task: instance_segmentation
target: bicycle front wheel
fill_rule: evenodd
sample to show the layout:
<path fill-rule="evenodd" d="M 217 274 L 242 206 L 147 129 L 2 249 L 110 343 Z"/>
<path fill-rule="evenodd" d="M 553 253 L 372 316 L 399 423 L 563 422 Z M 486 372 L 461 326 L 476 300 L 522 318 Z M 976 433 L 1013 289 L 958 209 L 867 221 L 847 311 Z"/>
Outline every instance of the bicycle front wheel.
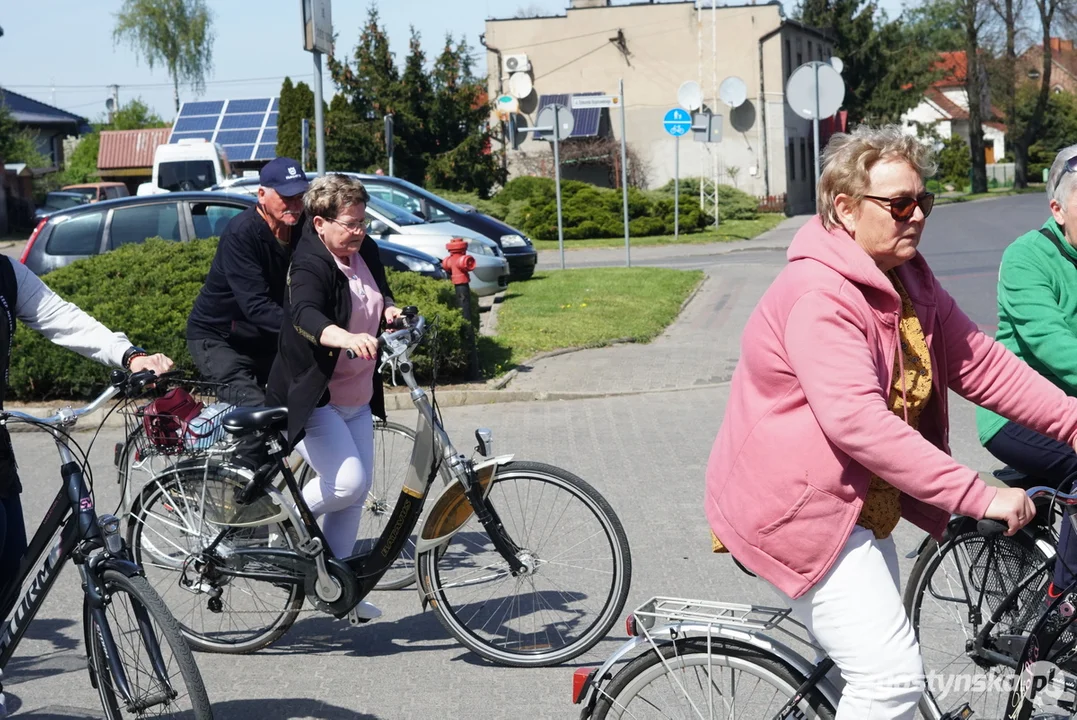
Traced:
<path fill-rule="evenodd" d="M 594 720 L 693 718 L 701 720 L 768 720 L 775 717 L 781 708 L 794 697 L 806 677 L 786 664 L 752 647 L 711 639 L 709 647 L 706 638 L 686 638 L 654 648 L 625 665 L 611 680 L 598 699 L 593 716 Z M 833 720 L 836 711 L 814 687 L 787 716 L 809 720 Z"/>
<path fill-rule="evenodd" d="M 1046 607 L 1044 598 L 1050 571 L 1043 569 L 1046 557 L 1033 536 L 1023 530 L 1013 536 L 985 537 L 976 531 L 975 522 L 970 521 L 941 545 L 930 543 L 917 559 L 906 587 L 904 606 L 919 640 L 928 684 L 919 708 L 924 717 L 933 720 L 961 710 L 966 703 L 977 718 L 998 720 L 1007 716 L 1008 695 L 1014 676 L 1014 668 L 977 653 L 974 642 L 996 610 L 1002 610 L 999 623 L 986 635 L 985 649 L 1003 654 L 1019 652 L 1029 628 Z M 1022 582 L 1026 583 L 1015 599 L 1005 604 L 1008 594 Z"/>
<path fill-rule="evenodd" d="M 510 666 L 529 667 L 559 664 L 586 652 L 606 634 L 623 609 L 631 581 L 631 559 L 628 541 L 622 525 L 607 501 L 581 478 L 555 467 L 534 462 L 511 462 L 499 467 L 487 498 L 511 538 L 522 549 L 518 555 L 528 569 L 515 577 L 475 516 L 468 519 L 447 544 L 424 552 L 419 559 L 419 572 L 440 621 L 464 646 L 492 661 Z"/>
<path fill-rule="evenodd" d="M 107 569 L 101 577 L 105 599 L 105 620 L 100 624 L 92 613 L 88 602 L 84 604 L 84 620 L 87 629 L 89 668 L 106 716 L 110 720 L 125 718 L 166 718 L 189 720 L 210 720 L 213 716 L 209 700 L 191 651 L 167 607 L 143 577 L 129 577 Z M 106 650 L 106 638 L 110 638 L 116 648 L 111 661 Z M 154 658 L 160 658 L 159 666 L 155 667 Z"/>
<path fill-rule="evenodd" d="M 294 551 L 298 537 L 288 521 L 259 522 L 261 517 L 273 517 L 278 511 L 265 495 L 242 507 L 234 503 L 235 490 L 244 485 L 249 477 L 228 465 L 208 465 L 176 470 L 148 482 L 133 506 L 128 529 L 128 541 L 134 560 L 143 566 L 146 576 L 172 610 L 185 636 L 196 650 L 227 653 L 249 653 L 267 646 L 283 635 L 295 621 L 306 597 L 302 583 L 272 583 L 253 578 L 237 577 L 203 558 L 203 552 L 223 528 L 244 520 L 249 526 L 232 527 L 218 547 L 218 554 L 225 557 L 231 549 L 267 547 Z M 263 569 L 268 573 L 289 574 L 293 571 L 274 567 L 267 562 Z"/>

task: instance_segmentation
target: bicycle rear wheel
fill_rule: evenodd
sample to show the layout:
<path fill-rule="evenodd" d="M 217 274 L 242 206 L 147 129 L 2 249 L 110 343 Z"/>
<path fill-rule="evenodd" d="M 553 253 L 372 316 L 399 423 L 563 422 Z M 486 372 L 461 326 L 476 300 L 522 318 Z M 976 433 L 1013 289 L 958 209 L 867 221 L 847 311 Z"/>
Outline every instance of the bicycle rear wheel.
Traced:
<path fill-rule="evenodd" d="M 1050 571 L 1043 570 L 1030 581 L 1012 603 L 1003 606 L 1006 596 L 1048 558 L 1031 534 L 1023 530 L 1013 536 L 984 537 L 977 532 L 974 520 L 953 531 L 952 537 L 941 545 L 931 542 L 917 559 L 906 587 L 904 605 L 919 640 L 928 683 L 919 709 L 926 719 L 935 720 L 968 705 L 977 719 L 993 720 L 1006 717 L 1009 689 L 1014 677 L 1014 668 L 976 655 L 973 641 L 998 608 L 1005 609 L 986 641 L 986 649 L 1010 655 L 1020 652 L 1029 628 L 1046 607 L 1044 598 Z M 977 603 L 982 591 L 983 603 Z"/>
<path fill-rule="evenodd" d="M 414 431 L 404 425 L 376 420 L 374 424 L 374 462 L 372 486 L 364 503 L 364 510 L 353 554 L 368 554 L 381 535 L 398 498 L 406 478 L 415 437 Z M 378 590 L 392 590 L 405 588 L 412 584 L 415 578 L 415 537 L 413 533 L 398 557 L 374 587 Z M 315 470 L 305 463 L 298 479 L 301 486 L 313 479 Z"/>
<path fill-rule="evenodd" d="M 257 523 L 261 518 L 272 517 L 278 510 L 265 495 L 244 506 L 234 504 L 235 489 L 244 485 L 249 476 L 228 465 L 212 465 L 175 470 L 148 483 L 133 506 L 127 537 L 135 561 L 143 566 L 146 576 L 172 610 L 184 634 L 195 649 L 209 652 L 248 653 L 265 647 L 281 637 L 295 621 L 306 597 L 302 583 L 273 583 L 230 575 L 203 563 L 203 551 L 226 525 L 242 521 Z M 294 551 L 298 539 L 289 522 L 275 521 L 246 527 L 233 527 L 217 549 L 222 558 L 233 548 L 272 547 Z M 292 571 L 267 565 L 264 571 L 288 575 Z"/>
<path fill-rule="evenodd" d="M 587 651 L 607 633 L 623 609 L 631 581 L 631 559 L 628 541 L 620 521 L 606 500 L 582 479 L 562 469 L 534 462 L 511 462 L 499 467 L 487 498 L 514 542 L 522 548 L 518 556 L 532 569 L 514 578 L 506 561 L 494 547 L 481 523 L 472 515 L 446 544 L 420 554 L 419 569 L 424 587 L 443 626 L 465 646 L 489 660 L 506 665 L 528 667 L 560 664 Z"/>
<path fill-rule="evenodd" d="M 213 716 L 206 690 L 190 649 L 164 603 L 144 578 L 127 576 L 106 569 L 101 577 L 106 601 L 104 624 L 95 619 L 88 602 L 84 603 L 84 620 L 87 630 L 89 667 L 92 681 L 98 692 L 106 717 L 112 720 L 123 718 L 166 718 L 189 720 L 210 720 Z M 116 649 L 116 666 L 112 665 L 105 650 L 105 636 L 111 637 Z M 163 673 L 157 673 L 152 658 L 159 652 Z M 124 700 L 122 676 L 130 692 L 130 701 Z"/>
<path fill-rule="evenodd" d="M 692 718 L 700 720 L 771 720 L 794 695 L 806 677 L 791 667 L 753 647 L 712 639 L 709 646 L 706 638 L 686 638 L 654 648 L 625 665 L 611 680 L 597 701 L 593 716 L 594 720 Z M 814 687 L 795 707 L 790 716 L 807 720 L 833 720 L 836 711 Z"/>

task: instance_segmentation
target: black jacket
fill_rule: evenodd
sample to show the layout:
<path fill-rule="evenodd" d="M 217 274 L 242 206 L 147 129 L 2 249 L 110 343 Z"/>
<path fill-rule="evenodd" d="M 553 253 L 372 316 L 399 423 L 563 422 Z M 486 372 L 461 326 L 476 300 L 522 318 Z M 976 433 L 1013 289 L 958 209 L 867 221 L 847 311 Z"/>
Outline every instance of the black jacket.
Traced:
<path fill-rule="evenodd" d="M 293 447 L 301 438 L 303 430 L 314 409 L 330 402 L 328 387 L 341 350 L 322 346 L 317 342 L 328 325 L 348 328 L 352 306 L 347 277 L 339 269 L 333 257 L 317 235 L 311 223 L 306 222 L 294 252 L 287 276 L 287 289 L 283 305 L 285 320 L 280 332 L 277 356 L 270 373 L 267 392 L 267 406 L 288 406 L 288 438 Z M 362 244 L 359 251 L 387 304 L 393 300 L 376 244 L 368 238 Z M 385 419 L 382 379 L 375 371 L 373 393 L 370 405 L 373 415 Z"/>
<path fill-rule="evenodd" d="M 241 343 L 274 346 L 284 319 L 282 308 L 285 291 L 285 278 L 295 239 L 300 233 L 301 224 L 293 228 L 293 241 L 290 247 L 283 246 L 276 240 L 267 224 L 254 206 L 233 217 L 221 235 L 215 256 L 203 287 L 195 301 L 188 322 L 187 339 L 219 338 Z"/>

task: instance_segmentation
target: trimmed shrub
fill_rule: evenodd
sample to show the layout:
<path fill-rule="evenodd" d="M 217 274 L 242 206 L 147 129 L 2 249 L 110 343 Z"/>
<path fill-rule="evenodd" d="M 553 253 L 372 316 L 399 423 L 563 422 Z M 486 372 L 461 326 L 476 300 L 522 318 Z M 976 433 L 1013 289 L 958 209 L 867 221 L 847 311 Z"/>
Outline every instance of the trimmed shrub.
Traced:
<path fill-rule="evenodd" d="M 719 221 L 732 220 L 751 220 L 759 217 L 759 199 L 730 185 L 719 184 L 718 188 L 719 198 Z M 679 191 L 683 206 L 686 195 L 690 198 L 699 196 L 700 179 L 696 177 L 689 177 L 680 179 Z M 672 179 L 656 191 L 670 197 L 674 196 L 674 184 Z"/>
<path fill-rule="evenodd" d="M 44 280 L 53 290 L 114 330 L 125 332 L 134 344 L 169 355 L 181 370 L 194 371 L 185 340 L 186 320 L 205 278 L 216 249 L 216 239 L 179 243 L 153 239 L 141 245 L 127 245 L 115 251 L 80 261 L 44 276 Z M 7 397 L 25 401 L 92 397 L 107 384 L 108 373 L 101 365 L 58 346 L 19 323 L 14 339 Z M 388 273 L 398 306 L 416 305 L 431 323 L 438 323 L 439 376 L 444 380 L 464 374 L 468 365 L 465 326 L 451 283 L 421 277 L 418 273 Z M 418 375 L 424 382 L 430 378 L 432 344 L 429 337 L 414 355 Z M 473 295 L 474 325 L 478 327 L 477 300 Z"/>

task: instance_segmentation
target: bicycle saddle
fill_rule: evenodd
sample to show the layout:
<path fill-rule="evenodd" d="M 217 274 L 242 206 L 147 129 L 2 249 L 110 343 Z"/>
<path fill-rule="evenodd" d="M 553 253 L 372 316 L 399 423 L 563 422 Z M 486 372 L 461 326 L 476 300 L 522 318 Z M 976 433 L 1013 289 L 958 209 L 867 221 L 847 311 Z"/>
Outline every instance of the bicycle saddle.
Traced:
<path fill-rule="evenodd" d="M 239 436 L 251 433 L 260 430 L 282 430 L 286 428 L 288 413 L 287 407 L 242 407 L 229 412 L 223 419 L 223 426 L 227 432 Z"/>

